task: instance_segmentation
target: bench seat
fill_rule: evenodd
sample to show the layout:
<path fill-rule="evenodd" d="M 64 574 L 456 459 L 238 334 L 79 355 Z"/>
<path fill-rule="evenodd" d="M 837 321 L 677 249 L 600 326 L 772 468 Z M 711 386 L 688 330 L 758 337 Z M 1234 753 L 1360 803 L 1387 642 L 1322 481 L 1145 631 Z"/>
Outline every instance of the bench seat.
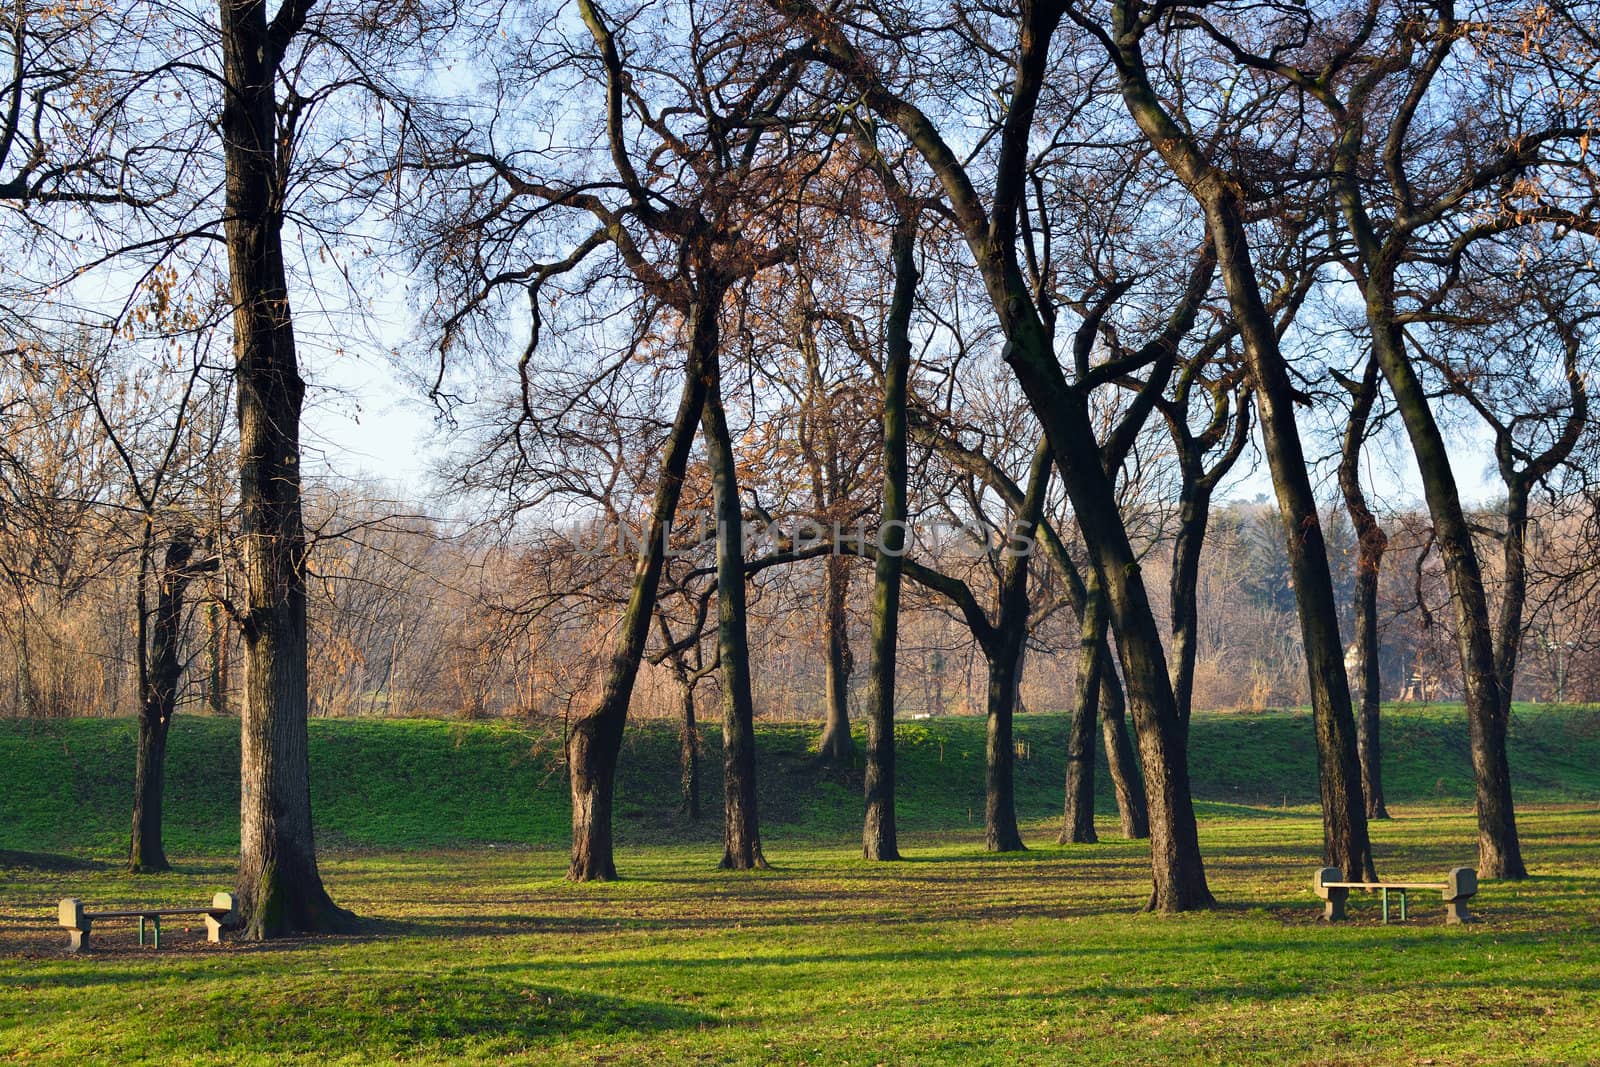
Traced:
<path fill-rule="evenodd" d="M 89 911 L 78 898 L 64 898 L 58 904 L 58 923 L 69 932 L 69 951 L 80 952 L 87 948 L 90 933 L 96 920 L 137 918 L 139 922 L 139 944 L 145 944 L 145 929 L 147 920 L 153 924 L 153 948 L 160 949 L 160 921 L 163 916 L 204 916 L 209 942 L 220 943 L 222 930 L 233 918 L 235 901 L 231 893 L 221 892 L 214 895 L 211 906 L 177 907 L 118 908 Z"/>
<path fill-rule="evenodd" d="M 1313 889 L 1325 902 L 1324 918 L 1328 921 L 1337 921 L 1345 918 L 1344 907 L 1350 891 L 1379 892 L 1382 897 L 1383 923 L 1389 922 L 1389 893 L 1396 892 L 1399 896 L 1400 920 L 1407 919 L 1407 891 L 1439 891 L 1446 906 L 1446 924 L 1458 924 L 1474 921 L 1465 904 L 1478 892 L 1476 870 L 1466 867 L 1451 868 L 1443 882 L 1414 882 L 1352 881 L 1344 879 L 1344 872 L 1337 868 L 1325 867 L 1316 872 L 1313 881 Z"/>

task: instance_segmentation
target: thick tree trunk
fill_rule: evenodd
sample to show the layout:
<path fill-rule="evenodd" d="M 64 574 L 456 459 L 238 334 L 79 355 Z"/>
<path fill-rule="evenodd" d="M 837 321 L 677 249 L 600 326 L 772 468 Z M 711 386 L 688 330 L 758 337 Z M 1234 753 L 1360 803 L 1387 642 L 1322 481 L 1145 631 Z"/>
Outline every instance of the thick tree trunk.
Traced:
<path fill-rule="evenodd" d="M 240 505 L 245 606 L 242 622 L 246 654 L 245 700 L 241 720 L 241 849 L 236 898 L 243 936 L 256 940 L 294 932 L 349 930 L 355 917 L 333 904 L 322 885 L 315 854 L 309 780 L 307 717 L 305 546 L 301 499 L 299 428 L 304 386 L 299 374 L 282 248 L 283 200 L 274 84 L 285 47 L 303 24 L 309 2 L 284 7 L 269 30 L 264 5 L 253 0 L 222 0 L 220 18 L 225 92 L 221 120 L 225 170 L 225 236 L 229 260 L 240 435 Z"/>
<path fill-rule="evenodd" d="M 915 266 L 916 218 L 910 215 L 899 220 L 892 237 L 892 262 L 895 271 L 891 304 L 886 320 L 883 429 L 883 480 L 878 551 L 875 555 L 871 629 L 871 674 L 868 708 L 863 856 L 870 860 L 898 860 L 894 789 L 895 783 L 894 714 L 898 624 L 908 508 L 907 427 L 906 401 L 911 362 L 910 324 L 919 277 Z"/>
<path fill-rule="evenodd" d="M 1163 645 L 1137 561 L 1118 512 L 1111 480 L 1099 463 L 1100 452 L 1082 396 L 1067 390 L 1056 355 L 1036 322 L 1013 320 L 1005 353 L 1048 436 L 1050 445 L 1109 602 L 1109 615 L 1118 635 L 1129 707 L 1134 717 L 1148 791 L 1153 885 L 1148 907 L 1164 912 L 1211 907 L 1215 901 L 1207 885 L 1190 790 L 1185 733 L 1171 690 Z M 1014 278 L 1018 303 L 1027 300 L 1026 284 Z"/>
<path fill-rule="evenodd" d="M 1378 624 L 1378 586 L 1382 562 L 1387 546 L 1387 537 L 1367 503 L 1360 479 L 1360 457 L 1376 397 L 1380 370 L 1376 360 L 1369 359 L 1361 381 L 1355 389 L 1351 411 L 1343 441 L 1338 477 L 1342 496 L 1358 540 L 1354 599 L 1356 672 L 1362 694 L 1357 715 L 1357 739 L 1367 817 L 1371 819 L 1389 819 L 1382 787 L 1380 725 L 1381 708 L 1380 639 Z"/>
<path fill-rule="evenodd" d="M 1101 676 L 1103 665 L 1101 654 L 1106 638 L 1105 602 L 1097 581 L 1090 581 L 1084 611 L 1080 620 L 1080 651 L 1077 706 L 1068 741 L 1064 815 L 1058 843 L 1096 843 L 1098 839 L 1094 826 L 1095 788 L 1095 733 L 1102 687 Z"/>
<path fill-rule="evenodd" d="M 168 733 L 181 673 L 179 650 L 182 627 L 183 596 L 193 551 L 193 541 L 181 531 L 168 544 L 161 572 L 156 611 L 149 630 L 148 652 L 142 679 L 129 866 L 133 872 L 169 871 L 170 865 L 164 851 L 162 824 L 165 761 Z"/>
<path fill-rule="evenodd" d="M 853 662 L 848 636 L 849 561 L 840 554 L 827 557 L 824 567 L 825 590 L 826 668 L 825 686 L 826 719 L 819 747 L 819 758 L 828 762 L 848 765 L 854 752 L 848 713 L 848 691 Z"/>
<path fill-rule="evenodd" d="M 720 865 L 726 869 L 744 870 L 767 867 L 761 848 L 757 804 L 757 773 L 747 623 L 742 514 L 735 455 L 722 401 L 719 353 L 714 346 L 706 349 L 701 373 L 706 382 L 702 425 L 714 495 L 718 613 L 718 640 L 724 716 L 724 854 Z"/>
<path fill-rule="evenodd" d="M 1445 446 L 1424 393 L 1396 334 L 1375 347 L 1411 438 L 1434 525 L 1435 535 L 1452 592 L 1469 723 L 1470 746 L 1475 775 L 1479 832 L 1479 877 L 1517 879 L 1527 876 L 1516 825 L 1507 752 L 1507 704 L 1503 702 L 1482 575 Z"/>
<path fill-rule="evenodd" d="M 677 509 L 695 433 L 704 404 L 706 384 L 701 369 L 706 352 L 714 352 L 719 340 L 717 319 L 722 291 L 709 292 L 705 301 L 692 307 L 688 316 L 689 349 L 680 401 L 663 453 L 650 522 L 635 567 L 633 583 L 597 704 L 572 724 L 566 746 L 572 802 L 572 853 L 567 877 L 574 881 L 611 880 L 617 877 L 613 854 L 612 819 L 616 772 L 628 708 L 652 618 L 672 522 Z"/>
<path fill-rule="evenodd" d="M 991 851 L 1024 851 L 1015 813 L 1015 748 L 1013 728 L 1029 623 L 1028 569 L 1049 483 L 1052 457 L 1047 439 L 1041 437 L 1035 448 L 1024 498 L 1014 520 L 1001 578 L 995 624 L 983 648 L 988 664 L 985 824 L 987 848 Z"/>

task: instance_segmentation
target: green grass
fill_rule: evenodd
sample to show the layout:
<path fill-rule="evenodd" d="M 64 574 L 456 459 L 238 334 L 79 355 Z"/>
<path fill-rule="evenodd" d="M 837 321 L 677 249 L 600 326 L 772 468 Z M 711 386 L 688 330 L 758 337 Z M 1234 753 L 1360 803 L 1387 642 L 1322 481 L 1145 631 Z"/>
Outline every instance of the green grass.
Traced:
<path fill-rule="evenodd" d="M 310 723 L 313 796 L 321 845 L 387 849 L 443 848 L 486 844 L 565 849 L 570 822 L 558 733 L 506 725 L 415 720 L 317 720 Z M 0 720 L 0 849 L 117 857 L 125 849 L 136 726 L 128 719 L 77 719 L 45 722 Z M 1318 797 L 1311 725 L 1304 711 L 1196 715 L 1191 730 L 1191 772 L 1202 813 L 1315 805 Z M 174 720 L 169 747 L 166 836 L 172 854 L 227 854 L 237 849 L 238 767 L 236 720 L 181 716 Z M 861 767 L 825 772 L 814 764 L 815 726 L 765 723 L 758 728 L 762 820 L 770 839 L 841 840 L 859 831 Z M 957 830 L 982 826 L 984 722 L 973 717 L 901 723 L 899 730 L 899 821 L 909 831 Z M 703 800 L 713 818 L 696 827 L 677 816 L 677 740 L 671 723 L 641 723 L 629 728 L 616 801 L 621 845 L 717 839 L 721 756 L 716 729 L 705 731 Z M 1600 803 L 1600 712 L 1586 708 L 1519 707 L 1512 729 L 1513 772 L 1519 801 Z M 1384 776 L 1391 802 L 1470 805 L 1473 786 L 1461 709 L 1400 706 L 1386 712 Z M 1029 715 L 1018 717 L 1016 737 L 1030 755 L 1016 769 L 1019 817 L 1037 822 L 1060 812 L 1069 715 Z M 1102 755 L 1099 777 L 1101 811 L 1112 810 Z"/>
<path fill-rule="evenodd" d="M 1143 847 L 1118 841 L 992 858 L 947 835 L 909 835 L 909 863 L 869 865 L 844 846 L 774 846 L 775 870 L 751 874 L 716 872 L 706 847 L 650 845 L 624 853 L 625 881 L 598 886 L 564 883 L 560 854 L 530 850 L 332 854 L 323 865 L 332 892 L 369 918 L 368 934 L 257 946 L 206 946 L 198 932 L 172 932 L 161 954 L 137 949 L 129 928 L 106 927 L 91 959 L 61 956 L 48 902 L 69 891 L 93 900 L 201 899 L 231 875 L 225 862 L 196 864 L 156 882 L 92 864 L 73 869 L 7 868 L 0 895 L 0 1054 L 24 1062 L 369 1062 L 382 1059 L 473 1062 L 524 1055 L 529 1062 L 928 1063 L 998 1062 L 1437 1063 L 1585 1063 L 1600 1057 L 1594 1002 L 1600 992 L 1596 811 L 1524 813 L 1525 846 L 1537 877 L 1521 885 L 1488 885 L 1479 898 L 1480 925 L 1444 928 L 1438 899 L 1415 898 L 1411 924 L 1380 926 L 1363 898 L 1350 925 L 1324 929 L 1307 886 L 1321 837 L 1314 818 L 1207 819 L 1202 834 L 1219 911 L 1171 918 L 1133 913 L 1149 877 Z M 1391 873 L 1435 873 L 1472 852 L 1470 818 L 1414 811 L 1378 828 L 1380 854 Z"/>
<path fill-rule="evenodd" d="M 1102 805 L 1100 846 L 1053 846 L 1064 718 L 1028 717 L 1020 727 L 1033 752 L 1019 779 L 1029 853 L 984 855 L 967 812 L 981 782 L 981 723 L 909 723 L 902 754 L 907 863 L 870 865 L 857 857 L 859 803 L 851 773 L 819 775 L 807 756 L 812 730 L 779 726 L 761 731 L 770 872 L 717 872 L 714 828 L 687 829 L 669 814 L 676 778 L 671 732 L 637 731 L 624 764 L 619 883 L 576 885 L 564 882 L 566 809 L 547 743 L 503 727 L 397 722 L 314 722 L 313 763 L 326 884 L 366 921 L 359 936 L 208 946 L 200 930 L 171 923 L 161 953 L 138 949 L 131 926 L 104 926 L 88 958 L 65 956 L 54 900 L 198 902 L 231 881 L 233 724 L 196 718 L 175 724 L 171 826 L 177 873 L 136 877 L 119 870 L 132 730 L 126 722 L 0 723 L 0 963 L 0 1062 L 164 1063 L 404 1062 L 657 1063 L 1600 1063 L 1600 789 L 1593 712 L 1521 709 L 1514 737 L 1530 881 L 1485 884 L 1472 927 L 1444 927 L 1437 896 L 1415 894 L 1410 924 L 1379 925 L 1374 901 L 1357 896 L 1349 925 L 1325 928 L 1308 882 L 1321 857 L 1308 722 L 1292 713 L 1197 718 L 1193 739 L 1208 873 L 1220 908 L 1170 918 L 1136 913 L 1150 879 L 1146 845 L 1116 840 L 1111 805 Z M 1475 834 L 1459 712 L 1401 708 L 1389 713 L 1391 794 L 1399 818 L 1373 826 L 1384 875 L 1433 878 L 1474 856 Z"/>

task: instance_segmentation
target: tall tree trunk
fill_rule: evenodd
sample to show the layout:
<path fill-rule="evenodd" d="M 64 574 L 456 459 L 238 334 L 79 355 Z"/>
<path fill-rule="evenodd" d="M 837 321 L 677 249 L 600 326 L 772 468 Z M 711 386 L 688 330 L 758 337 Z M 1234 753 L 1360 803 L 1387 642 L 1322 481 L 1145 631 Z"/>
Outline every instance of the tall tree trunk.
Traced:
<path fill-rule="evenodd" d="M 1423 387 L 1406 355 L 1381 285 L 1371 284 L 1368 292 L 1369 315 L 1382 339 L 1375 338 L 1375 350 L 1409 435 L 1422 478 L 1436 539 L 1452 593 L 1468 715 L 1471 754 L 1474 767 L 1479 831 L 1479 877 L 1518 879 L 1526 876 L 1515 819 L 1506 741 L 1508 721 L 1502 700 L 1481 570 L 1450 463 L 1449 455 Z"/>
<path fill-rule="evenodd" d="M 1130 0 L 1116 0 L 1112 7 L 1112 35 L 1124 103 L 1146 137 L 1203 209 L 1257 396 L 1264 442 L 1283 519 L 1296 590 L 1314 712 L 1324 821 L 1325 860 L 1354 878 L 1366 877 L 1373 869 L 1360 782 L 1354 723 L 1325 548 L 1292 408 L 1294 392 L 1278 342 L 1275 325 L 1263 302 L 1251 258 L 1236 183 L 1212 164 L 1193 133 L 1171 118 L 1151 84 L 1142 53 L 1142 16 Z M 1131 688 L 1134 674 L 1124 671 Z"/>
<path fill-rule="evenodd" d="M 757 774 L 747 622 L 742 509 L 738 487 L 736 459 L 723 405 L 719 355 L 714 345 L 706 349 L 701 373 L 706 383 L 702 425 L 713 489 L 716 520 L 716 568 L 718 611 L 717 631 L 724 716 L 724 854 L 720 865 L 726 869 L 744 870 L 767 867 L 761 848 L 757 804 Z"/>
<path fill-rule="evenodd" d="M 820 760 L 848 765 L 854 751 L 848 715 L 848 691 L 853 662 L 848 635 L 849 560 L 838 554 L 826 558 L 824 566 L 824 587 L 826 643 L 826 719 L 820 743 Z"/>
<path fill-rule="evenodd" d="M 245 700 L 241 721 L 241 847 L 236 900 L 244 937 L 257 940 L 298 931 L 348 930 L 355 917 L 333 904 L 323 886 L 316 862 L 309 781 L 307 718 L 305 538 L 302 520 L 299 428 L 304 386 L 299 374 L 282 247 L 284 192 L 281 175 L 288 162 L 279 158 L 275 81 L 286 47 L 305 22 L 309 0 L 290 0 L 268 26 L 265 5 L 255 0 L 221 0 L 220 20 L 225 91 L 221 119 L 225 172 L 224 229 L 229 261 L 240 436 L 240 498 L 245 604 L 242 626 L 246 652 Z"/>
<path fill-rule="evenodd" d="M 871 676 L 868 703 L 868 730 L 864 792 L 863 856 L 869 860 L 899 860 L 895 811 L 895 762 L 894 713 L 898 624 L 908 505 L 907 434 L 907 392 L 911 361 L 910 325 L 919 276 L 915 266 L 916 216 L 907 212 L 899 221 L 892 236 L 893 294 L 886 321 L 883 429 L 883 483 L 879 535 L 880 549 L 875 555 L 871 629 Z"/>
<path fill-rule="evenodd" d="M 1077 707 L 1068 740 L 1064 814 L 1058 843 L 1096 843 L 1098 839 L 1094 824 L 1095 795 L 1094 738 L 1101 694 L 1103 661 L 1100 653 L 1105 644 L 1107 627 L 1104 597 L 1097 581 L 1091 575 L 1080 623 L 1080 650 Z"/>
<path fill-rule="evenodd" d="M 1380 571 L 1389 540 L 1368 505 L 1360 480 L 1360 458 L 1377 392 L 1380 370 L 1376 359 L 1369 359 L 1362 378 L 1354 391 L 1352 409 L 1343 439 L 1338 478 L 1345 506 L 1358 540 L 1354 598 L 1356 671 L 1362 692 L 1357 718 L 1357 743 L 1368 819 L 1389 819 L 1382 786 L 1380 726 L 1381 706 L 1380 639 L 1378 624 L 1378 591 Z"/>
<path fill-rule="evenodd" d="M 1363 141 L 1359 123 L 1347 122 L 1336 141 L 1333 193 L 1362 262 L 1361 283 L 1374 355 L 1405 426 L 1419 470 L 1454 609 L 1474 771 L 1479 833 L 1479 877 L 1521 879 L 1528 874 L 1520 850 L 1506 747 L 1507 721 L 1481 569 L 1446 447 L 1426 391 L 1409 357 L 1397 315 L 1394 272 L 1412 231 L 1396 229 L 1382 242 L 1363 202 L 1359 172 Z"/>
<path fill-rule="evenodd" d="M 714 352 L 719 340 L 717 319 L 722 293 L 718 290 L 688 310 L 689 349 L 680 401 L 663 453 L 648 531 L 640 547 L 629 598 L 607 668 L 599 702 L 572 724 L 566 746 L 572 802 L 572 851 L 567 878 L 577 881 L 610 880 L 617 878 L 613 852 L 612 821 L 616 772 L 628 708 L 648 634 L 662 573 L 671 524 L 676 513 L 695 432 L 704 404 L 706 384 L 701 370 L 706 353 Z"/>
<path fill-rule="evenodd" d="M 1261 298 L 1239 204 L 1233 192 L 1223 191 L 1204 196 L 1203 204 L 1256 393 L 1263 440 L 1277 496 L 1297 604 L 1314 716 L 1324 828 L 1324 860 L 1354 880 L 1375 879 L 1353 714 L 1339 628 L 1338 612 L 1318 509 L 1293 412 L 1294 392 L 1272 320 Z"/>
<path fill-rule="evenodd" d="M 1185 732 L 1172 694 L 1163 645 L 1138 564 L 1118 513 L 1111 481 L 1099 462 L 1100 451 L 1082 395 L 1067 390 L 1057 358 L 1037 324 L 1020 318 L 1012 322 L 1006 355 L 1046 431 L 1059 471 L 1070 495 L 1094 565 L 1107 592 L 1110 618 L 1117 632 L 1128 704 L 1134 718 L 1148 792 L 1153 885 L 1148 908 L 1169 912 L 1211 907 L 1215 902 L 1207 884 L 1190 789 Z M 1021 277 L 1014 279 L 1019 305 L 1028 298 Z"/>
<path fill-rule="evenodd" d="M 168 733 L 181 673 L 179 653 L 182 625 L 183 595 L 194 545 L 186 533 L 179 531 L 168 544 L 160 576 L 156 611 L 149 630 L 148 649 L 142 672 L 129 869 L 135 872 L 167 871 L 171 868 L 164 851 L 162 824 L 165 761 Z"/>
<path fill-rule="evenodd" d="M 1107 755 L 1107 761 L 1117 800 L 1121 833 L 1129 840 L 1147 839 L 1150 835 L 1148 809 L 1144 783 L 1126 721 L 1125 701 L 1109 648 L 1103 642 L 1099 651 L 1101 661 L 1099 710 L 1101 714 L 1103 741 Z"/>

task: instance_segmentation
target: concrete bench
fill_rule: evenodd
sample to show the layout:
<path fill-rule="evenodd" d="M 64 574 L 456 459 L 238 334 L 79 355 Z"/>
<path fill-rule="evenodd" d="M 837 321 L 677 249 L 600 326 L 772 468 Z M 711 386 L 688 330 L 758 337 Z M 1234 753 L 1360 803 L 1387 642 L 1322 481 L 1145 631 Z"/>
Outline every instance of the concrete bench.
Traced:
<path fill-rule="evenodd" d="M 1474 868 L 1460 867 L 1451 869 L 1442 883 L 1372 882 L 1356 882 L 1343 880 L 1344 872 L 1337 868 L 1325 867 L 1315 872 L 1313 889 L 1325 902 L 1324 920 L 1337 921 L 1345 918 L 1344 907 L 1350 890 L 1381 893 L 1383 922 L 1389 922 L 1389 895 L 1392 891 L 1398 895 L 1400 920 L 1407 919 L 1406 893 L 1412 890 L 1440 892 L 1446 907 L 1446 924 L 1458 924 L 1474 921 L 1467 909 L 1467 903 L 1477 892 L 1477 877 Z"/>
<path fill-rule="evenodd" d="M 81 900 L 66 897 L 60 901 L 58 909 L 59 925 L 69 931 L 69 951 L 78 952 L 87 948 L 92 925 L 98 920 L 137 918 L 139 922 L 139 945 L 144 946 L 147 919 L 153 924 L 153 948 L 160 949 L 160 921 L 163 916 L 199 915 L 204 917 L 209 942 L 220 942 L 222 929 L 233 916 L 234 898 L 231 893 L 221 892 L 214 895 L 212 905 L 203 907 L 172 907 L 128 908 L 94 911 L 86 910 Z"/>

